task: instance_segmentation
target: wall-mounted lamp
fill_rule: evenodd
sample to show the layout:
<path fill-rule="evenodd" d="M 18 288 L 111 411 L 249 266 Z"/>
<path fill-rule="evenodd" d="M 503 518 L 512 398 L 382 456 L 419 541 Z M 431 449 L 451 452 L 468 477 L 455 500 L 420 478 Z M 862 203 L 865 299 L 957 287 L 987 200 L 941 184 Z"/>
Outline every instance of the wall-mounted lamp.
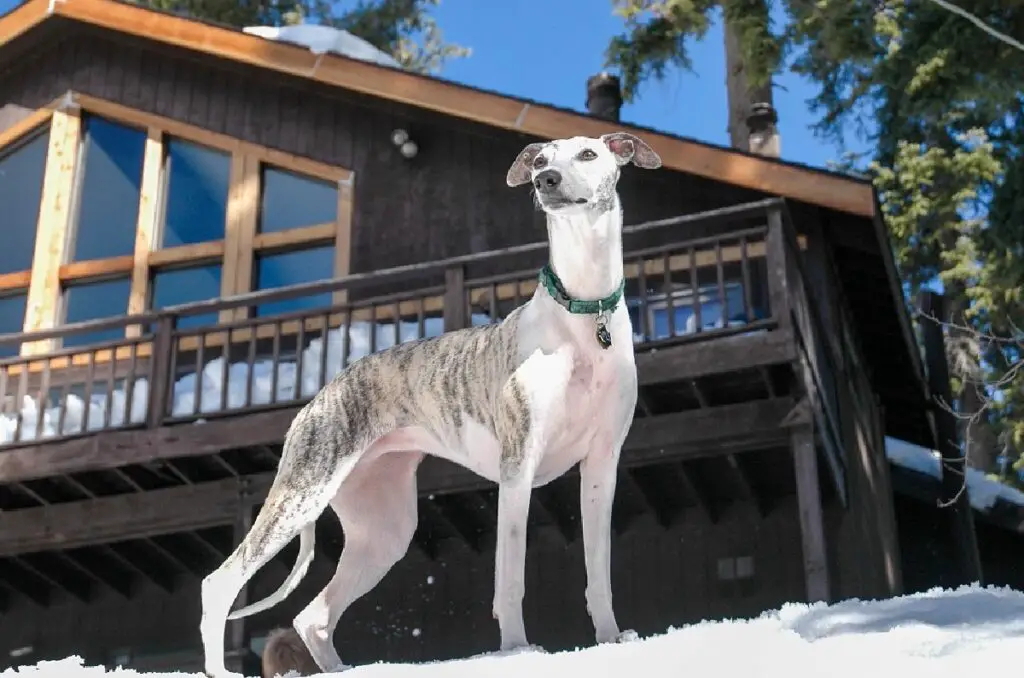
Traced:
<path fill-rule="evenodd" d="M 408 132 L 404 129 L 398 128 L 393 131 L 391 137 L 392 143 L 399 148 L 400 153 L 407 159 L 411 159 L 417 155 L 418 151 L 418 146 L 415 141 L 411 140 Z"/>

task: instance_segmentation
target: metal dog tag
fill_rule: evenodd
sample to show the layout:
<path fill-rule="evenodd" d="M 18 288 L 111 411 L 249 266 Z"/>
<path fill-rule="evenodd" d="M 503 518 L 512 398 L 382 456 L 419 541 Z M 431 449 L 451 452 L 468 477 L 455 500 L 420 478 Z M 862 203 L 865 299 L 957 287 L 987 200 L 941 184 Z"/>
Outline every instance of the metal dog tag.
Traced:
<path fill-rule="evenodd" d="M 602 312 L 597 315 L 596 322 L 596 337 L 599 344 L 603 349 L 607 349 L 611 347 L 612 343 L 612 338 L 607 326 L 606 314 Z"/>

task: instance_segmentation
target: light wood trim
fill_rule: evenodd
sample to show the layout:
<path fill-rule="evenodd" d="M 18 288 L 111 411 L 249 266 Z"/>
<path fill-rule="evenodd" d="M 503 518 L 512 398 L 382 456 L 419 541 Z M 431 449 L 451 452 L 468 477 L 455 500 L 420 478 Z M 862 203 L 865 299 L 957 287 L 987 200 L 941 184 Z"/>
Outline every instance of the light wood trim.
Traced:
<path fill-rule="evenodd" d="M 235 198 L 229 207 L 234 218 L 230 219 L 231 229 L 229 248 L 234 257 L 231 270 L 223 273 L 223 289 L 229 285 L 231 290 L 222 296 L 250 291 L 252 286 L 253 248 L 258 221 L 261 199 L 259 160 L 249 156 L 243 156 L 232 169 L 238 171 Z M 248 317 L 249 308 L 243 307 L 224 311 L 219 315 L 222 322 Z"/>
<path fill-rule="evenodd" d="M 164 155 L 163 134 L 159 128 L 149 126 L 145 143 L 144 158 L 140 188 L 140 197 L 128 308 L 128 315 L 140 314 L 147 310 L 149 303 L 151 254 L 156 247 L 160 231 L 161 193 Z M 141 334 L 141 326 L 133 325 L 126 328 L 127 337 L 135 337 Z"/>
<path fill-rule="evenodd" d="M 256 233 L 253 239 L 252 248 L 256 251 L 271 249 L 288 248 L 299 245 L 323 244 L 334 241 L 338 229 L 335 222 L 264 233 Z"/>
<path fill-rule="evenodd" d="M 35 111 L 22 120 L 16 123 L 7 129 L 0 132 L 0 152 L 6 147 L 21 140 L 37 131 L 48 123 L 52 116 L 53 110 L 50 108 L 44 108 Z"/>
<path fill-rule="evenodd" d="M 37 232 L 24 326 L 26 332 L 53 328 L 58 322 L 58 310 L 60 294 L 60 266 L 65 254 L 67 230 L 74 190 L 74 179 L 81 133 L 81 122 L 78 109 L 68 108 L 53 112 Z M 21 351 L 23 355 L 49 352 L 55 344 L 53 339 L 23 343 Z"/>
<path fill-rule="evenodd" d="M 127 274 L 131 274 L 133 267 L 133 255 L 124 255 L 105 259 L 74 262 L 59 265 L 59 279 L 63 283 L 93 278 L 105 278 Z"/>
<path fill-rule="evenodd" d="M 13 41 L 47 19 L 50 15 L 48 0 L 27 0 L 4 15 L 0 17 L 0 45 Z"/>
<path fill-rule="evenodd" d="M 216 240 L 162 249 L 155 249 L 147 254 L 149 268 L 161 268 L 193 263 L 198 266 L 206 262 L 212 262 L 216 260 L 221 260 L 222 266 L 227 252 L 225 240 Z"/>
<path fill-rule="evenodd" d="M 340 277 L 349 275 L 351 263 L 351 244 L 354 198 L 354 184 L 355 174 L 351 178 L 338 184 L 338 202 L 336 224 L 335 249 L 335 276 Z M 332 303 L 337 304 L 345 304 L 348 299 L 348 289 L 342 289 L 332 294 Z"/>
<path fill-rule="evenodd" d="M 51 14 L 110 29 L 128 35 L 351 90 L 518 133 L 553 139 L 578 135 L 596 136 L 616 130 L 630 131 L 644 139 L 659 153 L 666 168 L 706 177 L 772 195 L 783 196 L 870 218 L 875 214 L 874 192 L 870 183 L 692 141 L 487 92 L 396 69 L 331 54 L 314 54 L 307 49 L 127 4 L 105 0 L 70 0 L 53 4 Z M 0 35 L 16 35 L 45 19 L 47 1 L 29 0 L 0 20 Z"/>
<path fill-rule="evenodd" d="M 304 174 L 328 181 L 340 181 L 348 178 L 351 174 L 350 170 L 330 165 L 290 153 L 242 141 L 230 136 L 161 116 L 137 110 L 112 101 L 74 91 L 71 95 L 76 103 L 87 112 L 107 118 L 120 123 L 142 128 L 156 128 L 170 136 L 232 154 L 239 153 L 254 157 L 260 161 L 284 170 Z"/>
<path fill-rule="evenodd" d="M 31 270 L 4 274 L 0 274 L 0 291 L 27 290 L 31 282 Z"/>

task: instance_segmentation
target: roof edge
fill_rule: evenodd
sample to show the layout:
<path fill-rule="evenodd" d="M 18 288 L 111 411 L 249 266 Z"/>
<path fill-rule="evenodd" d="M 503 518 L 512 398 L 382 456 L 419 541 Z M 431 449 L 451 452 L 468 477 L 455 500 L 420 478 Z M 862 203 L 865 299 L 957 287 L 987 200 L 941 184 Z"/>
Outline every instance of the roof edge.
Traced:
<path fill-rule="evenodd" d="M 27 0 L 0 19 L 1 45 L 27 32 L 53 15 L 156 42 L 298 77 L 505 130 L 548 139 L 579 135 L 596 136 L 623 129 L 639 134 L 661 155 L 664 167 L 772 195 L 776 195 L 868 218 L 875 217 L 876 204 L 871 185 L 847 176 L 714 146 L 623 123 L 612 123 L 577 112 L 473 88 L 457 83 L 332 54 L 315 55 L 304 47 L 273 41 L 233 29 L 112 0 Z"/>

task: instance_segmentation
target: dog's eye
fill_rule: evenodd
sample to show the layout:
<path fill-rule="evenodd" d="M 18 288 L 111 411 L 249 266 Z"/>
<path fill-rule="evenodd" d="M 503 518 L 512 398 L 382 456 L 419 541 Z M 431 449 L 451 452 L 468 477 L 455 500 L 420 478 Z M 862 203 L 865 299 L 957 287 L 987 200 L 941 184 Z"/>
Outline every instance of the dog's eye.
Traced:
<path fill-rule="evenodd" d="M 597 154 L 593 150 L 589 149 L 584 149 L 577 154 L 576 158 L 581 161 L 588 161 L 593 160 L 597 158 Z"/>
<path fill-rule="evenodd" d="M 546 166 L 547 162 L 545 157 L 539 154 L 535 159 L 532 166 L 536 169 L 540 169 Z"/>

